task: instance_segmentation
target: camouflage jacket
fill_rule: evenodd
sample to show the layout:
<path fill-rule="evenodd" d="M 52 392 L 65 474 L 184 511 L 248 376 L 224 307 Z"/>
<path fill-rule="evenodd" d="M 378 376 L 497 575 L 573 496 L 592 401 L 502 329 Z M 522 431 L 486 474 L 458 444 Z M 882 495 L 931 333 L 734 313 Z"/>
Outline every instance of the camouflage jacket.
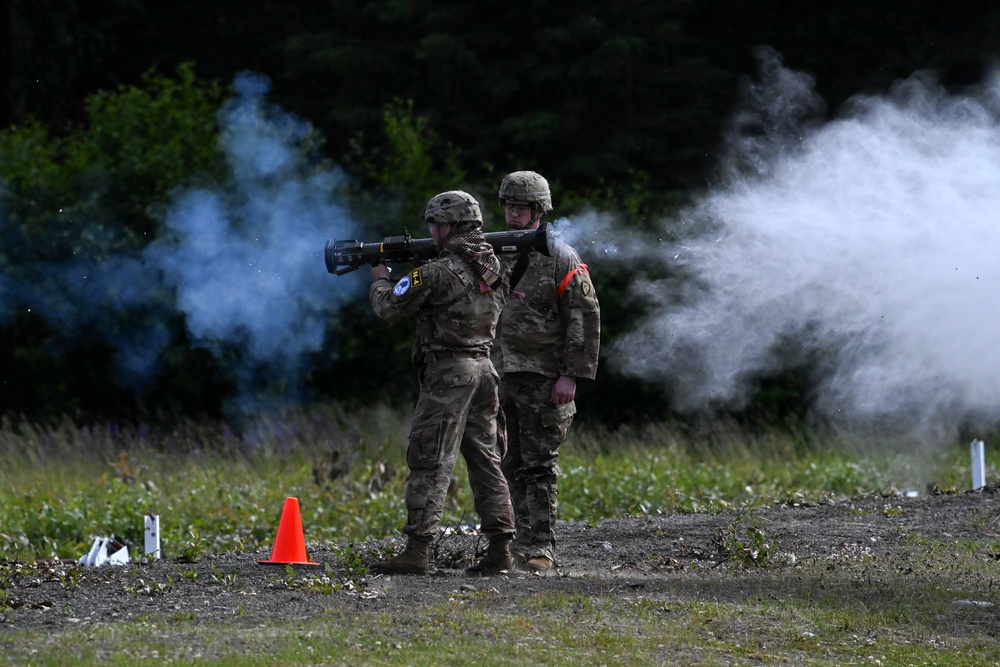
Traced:
<path fill-rule="evenodd" d="M 504 297 L 481 282 L 470 266 L 456 254 L 446 248 L 438 258 L 414 269 L 395 284 L 387 280 L 378 280 L 372 283 L 369 294 L 374 311 L 382 319 L 391 323 L 415 315 L 417 320 L 417 329 L 413 345 L 412 358 L 417 365 L 422 364 L 427 353 L 438 351 L 460 352 L 487 355 L 496 332 L 496 326 Z"/>
<path fill-rule="evenodd" d="M 492 354 L 494 364 L 500 373 L 526 371 L 553 377 L 564 375 L 592 379 L 596 377 L 600 343 L 600 308 L 595 289 L 586 266 L 575 250 L 554 236 L 550 241 L 550 257 L 532 252 L 528 268 L 514 289 L 525 294 L 523 303 L 514 293 L 507 297 Z M 502 258 L 508 273 L 512 270 L 517 257 Z"/>

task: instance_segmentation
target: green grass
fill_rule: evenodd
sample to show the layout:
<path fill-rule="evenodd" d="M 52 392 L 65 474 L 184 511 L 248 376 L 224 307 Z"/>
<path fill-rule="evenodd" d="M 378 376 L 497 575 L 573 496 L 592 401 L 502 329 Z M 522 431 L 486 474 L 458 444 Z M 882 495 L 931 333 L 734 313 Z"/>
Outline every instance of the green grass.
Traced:
<path fill-rule="evenodd" d="M 65 624 L 56 632 L 0 632 L 0 652 L 25 665 L 92 665 L 114 660 L 132 665 L 192 664 L 223 665 L 598 665 L 672 664 L 685 665 L 1000 665 L 1000 646 L 983 619 L 995 610 L 955 604 L 958 600 L 995 600 L 998 543 L 991 540 L 994 516 L 983 513 L 984 538 L 973 542 L 904 535 L 907 552 L 886 567 L 876 568 L 870 556 L 802 557 L 792 568 L 766 556 L 768 536 L 753 522 L 753 508 L 776 503 L 799 503 L 925 487 L 968 488 L 968 446 L 944 442 L 934 451 L 899 443 L 859 443 L 833 436 L 769 433 L 752 436 L 730 429 L 695 436 L 667 423 L 615 432 L 577 427 L 562 450 L 561 518 L 592 522 L 610 516 L 740 510 L 720 544 L 734 553 L 732 569 L 647 580 L 641 587 L 617 586 L 612 594 L 591 595 L 571 581 L 514 598 L 485 585 L 402 609 L 376 604 L 315 605 L 314 615 L 247 624 L 236 603 L 229 618 L 206 623 L 198 609 L 159 612 L 110 624 Z M 272 544 L 285 497 L 299 497 L 307 543 L 333 543 L 342 573 L 349 578 L 361 572 L 353 542 L 396 535 L 405 518 L 402 500 L 407 415 L 382 408 L 352 413 L 330 406 L 246 426 L 238 434 L 220 423 L 179 423 L 167 428 L 125 428 L 111 424 L 81 428 L 66 422 L 43 425 L 4 421 L 0 429 L 0 563 L 0 620 L 3 614 L 4 576 L 30 577 L 34 559 L 82 556 L 96 536 L 115 534 L 142 545 L 142 516 L 160 514 L 165 560 L 174 586 L 196 574 L 189 563 L 207 554 L 265 548 Z M 348 580 L 318 573 L 284 580 L 276 571 L 274 582 L 312 600 L 351 594 Z M 444 523 L 457 524 L 475 520 L 463 466 L 458 467 Z M 201 572 L 204 585 L 238 598 L 259 583 L 215 566 Z M 155 595 L 138 579 L 125 578 L 125 595 Z M 73 588 L 80 570 L 69 570 L 56 585 Z M 883 513 L 904 512 L 887 504 Z"/>
<path fill-rule="evenodd" d="M 97 536 L 117 535 L 141 546 L 145 514 L 160 515 L 164 557 L 194 559 L 207 552 L 256 550 L 272 543 L 286 496 L 298 497 L 309 542 L 347 543 L 395 535 L 404 522 L 403 493 L 408 415 L 382 408 L 348 414 L 337 406 L 327 406 L 246 425 L 240 433 L 216 423 L 179 423 L 170 427 L 128 428 L 113 424 L 78 427 L 67 421 L 45 425 L 6 421 L 0 423 L 0 455 L 6 464 L 0 471 L 0 560 L 81 557 Z M 843 439 L 826 438 L 803 444 L 802 437 L 772 433 L 751 438 L 734 431 L 695 437 L 664 424 L 611 432 L 577 427 L 561 449 L 560 514 L 563 519 L 593 521 L 610 516 L 708 512 L 778 503 L 801 503 L 936 484 L 943 488 L 966 488 L 969 474 L 966 448 L 952 444 L 933 453 L 900 447 L 864 448 Z M 444 522 L 453 525 L 476 521 L 463 463 L 458 464 Z M 347 471 L 330 479 L 330 470 Z"/>
<path fill-rule="evenodd" d="M 514 609 L 492 593 L 456 593 L 448 600 L 393 614 L 382 611 L 321 611 L 302 621 L 246 625 L 238 621 L 209 625 L 187 617 L 150 617 L 142 620 L 21 638 L 21 645 L 35 646 L 33 655 L 22 656 L 16 663 L 61 666 L 100 664 L 111 653 L 132 665 L 186 664 L 237 665 L 501 665 L 543 664 L 552 666 L 685 664 L 710 665 L 788 664 L 831 667 L 843 665 L 940 665 L 967 666 L 996 664 L 1000 654 L 995 638 L 969 630 L 943 632 L 939 615 L 928 611 L 911 612 L 912 617 L 897 618 L 871 603 L 863 604 L 854 588 L 845 583 L 846 590 L 835 595 L 832 602 L 771 595 L 743 601 L 711 601 L 709 589 L 700 600 L 675 601 L 668 592 L 655 597 L 630 591 L 598 599 L 562 592 L 540 592 L 528 603 Z M 158 638 L 160 629 L 169 630 L 169 642 Z"/>

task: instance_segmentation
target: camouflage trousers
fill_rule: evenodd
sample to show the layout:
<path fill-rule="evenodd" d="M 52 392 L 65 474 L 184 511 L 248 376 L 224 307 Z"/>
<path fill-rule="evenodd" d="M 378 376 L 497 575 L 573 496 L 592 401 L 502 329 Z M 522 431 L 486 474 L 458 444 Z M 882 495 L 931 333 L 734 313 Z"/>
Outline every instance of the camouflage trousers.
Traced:
<path fill-rule="evenodd" d="M 497 446 L 498 378 L 489 358 L 444 358 L 423 366 L 419 372 L 420 392 L 412 423 L 407 452 L 407 462 L 410 472 L 405 491 L 407 523 L 402 532 L 419 540 L 428 541 L 435 537 L 443 514 L 447 492 L 459 453 L 465 458 L 476 511 L 480 515 L 482 531 L 489 536 L 514 533 L 514 518 L 507 484 L 500 468 L 501 455 Z"/>
<path fill-rule="evenodd" d="M 556 379 L 533 373 L 506 373 L 500 382 L 501 411 L 498 419 L 500 427 L 506 429 L 506 451 L 503 458 L 502 469 L 509 486 L 516 522 L 516 536 L 511 550 L 524 559 L 546 556 L 555 562 L 556 537 L 555 532 L 558 504 L 557 480 L 560 474 L 558 463 L 558 451 L 572 423 L 576 409 L 574 403 L 557 406 L 551 403 L 551 392 Z"/>

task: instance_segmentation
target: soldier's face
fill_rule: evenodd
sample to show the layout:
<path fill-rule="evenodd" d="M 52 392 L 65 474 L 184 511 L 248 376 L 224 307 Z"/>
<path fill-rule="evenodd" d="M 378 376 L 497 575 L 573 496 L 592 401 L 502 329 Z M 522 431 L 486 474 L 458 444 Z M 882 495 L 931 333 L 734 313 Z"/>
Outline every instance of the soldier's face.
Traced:
<path fill-rule="evenodd" d="M 531 205 L 527 202 L 508 202 L 503 206 L 507 225 L 512 229 L 521 230 L 525 229 L 536 228 L 539 223 L 539 219 L 532 219 L 532 212 Z"/>

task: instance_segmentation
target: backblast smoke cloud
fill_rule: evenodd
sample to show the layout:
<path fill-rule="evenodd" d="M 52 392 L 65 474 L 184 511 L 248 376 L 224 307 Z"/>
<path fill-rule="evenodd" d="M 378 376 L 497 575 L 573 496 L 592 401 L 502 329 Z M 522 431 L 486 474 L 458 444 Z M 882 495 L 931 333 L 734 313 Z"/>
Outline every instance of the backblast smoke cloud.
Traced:
<path fill-rule="evenodd" d="M 747 87 L 746 108 L 737 116 L 723 182 L 667 226 L 678 241 L 661 245 L 660 258 L 686 275 L 680 302 L 676 282 L 639 280 L 632 292 L 651 306 L 650 316 L 611 350 L 611 361 L 624 372 L 669 385 L 679 410 L 696 411 L 711 407 L 739 408 L 747 403 L 760 379 L 802 364 L 812 373 L 815 412 L 842 424 L 883 424 L 919 436 L 951 434 L 961 426 L 988 426 L 1000 417 L 1000 346 L 996 344 L 1000 313 L 1000 130 L 1000 77 L 965 95 L 948 94 L 929 74 L 918 74 L 897 84 L 888 95 L 854 98 L 832 122 L 817 121 L 822 106 L 808 76 L 785 69 L 775 54 L 764 51 L 760 80 Z"/>

